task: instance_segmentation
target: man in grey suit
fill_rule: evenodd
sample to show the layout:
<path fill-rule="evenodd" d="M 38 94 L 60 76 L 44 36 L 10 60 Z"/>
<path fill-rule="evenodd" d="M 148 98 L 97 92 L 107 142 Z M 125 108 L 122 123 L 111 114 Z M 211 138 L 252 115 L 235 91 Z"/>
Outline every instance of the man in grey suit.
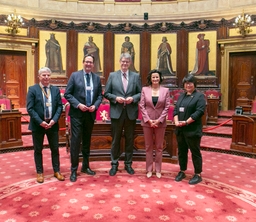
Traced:
<path fill-rule="evenodd" d="M 104 97 L 110 101 L 111 130 L 112 134 L 111 161 L 112 166 L 109 172 L 109 176 L 114 176 L 117 172 L 119 163 L 118 162 L 120 155 L 120 143 L 123 131 L 124 131 L 125 143 L 125 170 L 130 174 L 134 174 L 134 171 L 132 167 L 133 145 L 134 137 L 134 132 L 136 124 L 136 120 L 138 116 L 138 103 L 140 99 L 141 93 L 141 85 L 140 74 L 128 70 L 131 63 L 131 55 L 128 53 L 122 53 L 120 57 L 120 63 L 121 69 L 115 72 L 110 73 L 105 89 Z"/>
<path fill-rule="evenodd" d="M 83 59 L 83 69 L 72 73 L 68 82 L 64 95 L 70 104 L 70 109 L 69 113 L 71 121 L 71 145 L 70 149 L 71 157 L 71 172 L 70 181 L 74 183 L 77 179 L 77 172 L 79 161 L 80 145 L 82 140 L 82 149 L 81 149 L 83 157 L 81 172 L 90 175 L 95 175 L 95 172 L 90 169 L 89 165 L 89 161 L 91 138 L 94 123 L 96 116 L 96 112 L 101 103 L 102 99 L 102 89 L 100 77 L 96 74 L 92 73 L 92 69 L 94 66 L 94 57 L 91 55 L 86 55 Z"/>

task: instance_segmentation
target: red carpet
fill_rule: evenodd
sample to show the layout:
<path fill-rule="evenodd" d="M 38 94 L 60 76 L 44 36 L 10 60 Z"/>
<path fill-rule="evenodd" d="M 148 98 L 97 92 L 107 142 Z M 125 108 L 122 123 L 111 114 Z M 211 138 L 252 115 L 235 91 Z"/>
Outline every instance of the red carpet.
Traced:
<path fill-rule="evenodd" d="M 35 169 L 33 159 L 33 151 L 26 151 L 2 154 L 0 156 L 0 174 L 2 179 L 0 183 L 0 222 L 53 222 L 66 221 L 70 222 L 77 221 L 105 221 L 109 222 L 116 221 L 137 221 L 141 222 L 148 221 L 190 222 L 194 221 L 237 222 L 241 221 L 256 222 L 256 160 L 248 158 L 225 154 L 203 151 L 204 165 L 203 182 L 194 186 L 187 183 L 193 174 L 192 165 L 190 160 L 186 179 L 178 183 L 173 180 L 179 169 L 177 165 L 163 163 L 163 175 L 161 179 L 154 177 L 147 179 L 145 173 L 145 162 L 134 162 L 135 175 L 131 176 L 124 171 L 122 161 L 120 165 L 120 170 L 115 177 L 111 177 L 107 174 L 110 167 L 110 162 L 92 162 L 90 167 L 97 172 L 96 176 L 89 176 L 85 174 L 80 174 L 76 183 L 70 183 L 69 177 L 70 160 L 64 148 L 60 149 L 61 157 L 61 171 L 66 177 L 65 182 L 59 182 L 53 175 L 49 149 L 44 150 L 45 181 L 42 185 L 35 182 Z"/>

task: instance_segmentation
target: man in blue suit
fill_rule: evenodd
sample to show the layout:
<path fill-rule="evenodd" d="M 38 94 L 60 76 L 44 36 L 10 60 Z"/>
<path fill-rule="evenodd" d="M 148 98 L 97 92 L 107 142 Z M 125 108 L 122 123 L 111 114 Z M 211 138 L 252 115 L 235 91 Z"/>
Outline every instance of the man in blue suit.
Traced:
<path fill-rule="evenodd" d="M 29 87 L 27 98 L 27 110 L 30 117 L 29 130 L 32 130 L 32 134 L 34 149 L 34 158 L 36 167 L 37 175 L 37 183 L 44 183 L 43 168 L 43 160 L 42 155 L 44 136 L 46 135 L 48 140 L 51 152 L 52 162 L 52 166 L 54 171 L 54 175 L 60 182 L 65 180 L 64 176 L 60 172 L 59 149 L 59 133 L 58 135 L 59 128 L 58 121 L 61 115 L 62 111 L 62 105 L 59 88 L 55 86 L 50 85 L 51 70 L 47 67 L 43 67 L 38 71 L 39 83 Z"/>
<path fill-rule="evenodd" d="M 111 159 L 111 164 L 112 166 L 109 172 L 109 176 L 114 176 L 117 172 L 119 163 L 118 162 L 120 155 L 120 143 L 123 131 L 124 131 L 125 143 L 125 170 L 130 174 L 134 174 L 134 171 L 132 167 L 133 145 L 134 137 L 134 132 L 136 124 L 136 120 L 138 116 L 138 102 L 140 101 L 141 91 L 141 82 L 139 74 L 129 70 L 129 67 L 132 61 L 130 53 L 122 53 L 120 57 L 120 63 L 121 69 L 115 72 L 110 73 L 106 86 L 104 97 L 110 101 L 111 128 L 112 136 Z"/>
<path fill-rule="evenodd" d="M 102 99 L 102 89 L 100 77 L 96 74 L 92 73 L 92 69 L 94 66 L 94 57 L 91 55 L 85 55 L 83 59 L 83 69 L 72 73 L 68 82 L 64 95 L 70 104 L 70 109 L 69 114 L 71 118 L 71 145 L 70 149 L 71 157 L 71 172 L 70 181 L 74 183 L 77 179 L 77 172 L 79 161 L 80 145 L 82 140 L 82 150 L 83 159 L 81 172 L 85 173 L 89 175 L 95 175 L 95 172 L 90 169 L 89 165 L 89 161 L 91 138 L 94 123 L 96 116 L 96 112 L 101 103 Z"/>

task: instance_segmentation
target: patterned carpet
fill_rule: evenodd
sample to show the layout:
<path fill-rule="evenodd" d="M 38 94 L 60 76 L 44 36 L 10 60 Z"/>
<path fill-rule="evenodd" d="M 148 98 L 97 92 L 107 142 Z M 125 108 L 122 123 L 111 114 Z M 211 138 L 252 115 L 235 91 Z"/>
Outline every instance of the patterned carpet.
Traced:
<path fill-rule="evenodd" d="M 230 146 L 232 139 L 232 121 L 229 120 L 234 111 L 220 112 L 218 122 L 214 125 L 207 125 L 204 129 L 201 145 L 204 163 L 202 176 L 204 181 L 197 185 L 189 185 L 188 181 L 193 175 L 191 159 L 189 157 L 189 165 L 186 173 L 187 177 L 180 183 L 173 181 L 180 168 L 175 164 L 163 163 L 162 178 L 158 179 L 154 174 L 152 178 L 146 178 L 145 162 L 134 162 L 135 176 L 128 175 L 124 169 L 124 164 L 120 163 L 119 171 L 116 176 L 110 177 L 108 173 L 110 166 L 110 162 L 91 162 L 91 168 L 97 172 L 96 176 L 89 176 L 85 174 L 80 174 L 76 183 L 71 183 L 69 179 L 70 173 L 70 160 L 65 148 L 60 148 L 61 164 L 61 171 L 66 178 L 65 182 L 59 182 L 53 175 L 51 164 L 50 151 L 46 148 L 44 154 L 45 182 L 39 185 L 35 179 L 35 169 L 33 157 L 31 132 L 27 128 L 28 116 L 24 115 L 22 119 L 22 136 L 24 151 L 9 152 L 0 154 L 0 173 L 2 180 L 0 180 L 0 222 L 53 222 L 66 221 L 70 222 L 77 221 L 101 221 L 105 222 L 120 221 L 136 221 L 140 222 L 149 221 L 189 222 L 195 221 L 236 222 L 256 222 L 256 159 L 224 153 L 230 153 Z M 44 144 L 47 147 L 48 143 L 46 138 Z"/>
<path fill-rule="evenodd" d="M 197 185 L 189 185 L 188 181 L 193 174 L 191 160 L 186 173 L 187 177 L 181 182 L 175 182 L 174 178 L 179 170 L 178 165 L 163 163 L 162 178 L 158 179 L 154 174 L 152 178 L 146 178 L 145 162 L 134 162 L 135 175 L 129 175 L 123 170 L 124 166 L 121 161 L 119 171 L 114 177 L 110 177 L 108 173 L 110 166 L 110 162 L 92 162 L 90 167 L 96 171 L 96 176 L 80 174 L 76 183 L 69 182 L 69 174 L 70 162 L 69 157 L 64 148 L 60 148 L 61 160 L 61 171 L 67 179 L 63 182 L 59 182 L 53 175 L 49 149 L 44 150 L 45 183 L 39 185 L 35 180 L 35 169 L 33 159 L 33 151 L 26 151 L 0 154 L 0 160 L 1 164 L 0 169 L 1 178 L 0 185 L 0 222 L 32 222 L 87 221 L 125 221 L 137 221 L 141 222 L 148 221 L 167 221 L 172 222 L 189 221 L 242 222 L 246 221 L 251 222 L 256 222 L 256 160 L 249 158 L 226 154 L 203 151 L 204 166 L 203 181 Z"/>

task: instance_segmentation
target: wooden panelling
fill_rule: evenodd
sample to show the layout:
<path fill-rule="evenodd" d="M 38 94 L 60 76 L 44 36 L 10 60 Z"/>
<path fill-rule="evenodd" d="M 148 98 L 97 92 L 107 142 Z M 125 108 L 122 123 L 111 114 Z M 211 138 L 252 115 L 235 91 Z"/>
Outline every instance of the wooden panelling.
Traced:
<path fill-rule="evenodd" d="M 256 115 L 247 116 L 243 115 L 235 115 L 232 117 L 233 123 L 232 134 L 232 138 L 231 149 L 237 150 L 250 153 L 256 153 Z"/>
<path fill-rule="evenodd" d="M 112 140 L 111 133 L 111 124 L 105 122 L 97 121 L 94 126 L 92 134 L 91 143 L 90 156 L 90 160 L 93 161 L 99 160 L 100 161 L 105 161 L 110 160 L 110 152 Z M 164 162 L 175 163 L 175 165 L 178 161 L 177 156 L 177 145 L 175 133 L 174 134 L 175 128 L 175 124 L 168 123 L 166 128 L 164 144 L 163 159 Z M 135 128 L 134 149 L 133 159 L 138 161 L 145 160 L 146 156 L 145 155 L 145 149 L 144 140 L 143 129 L 140 123 L 137 123 Z M 125 140 L 122 136 L 120 147 L 120 159 L 124 160 L 125 144 Z M 69 152 L 69 147 L 67 149 Z"/>
<path fill-rule="evenodd" d="M 22 113 L 13 111 L 14 112 L 1 112 L 0 115 L 0 149 L 9 148 L 14 148 L 21 147 L 23 144 L 21 137 L 21 114 Z"/>

